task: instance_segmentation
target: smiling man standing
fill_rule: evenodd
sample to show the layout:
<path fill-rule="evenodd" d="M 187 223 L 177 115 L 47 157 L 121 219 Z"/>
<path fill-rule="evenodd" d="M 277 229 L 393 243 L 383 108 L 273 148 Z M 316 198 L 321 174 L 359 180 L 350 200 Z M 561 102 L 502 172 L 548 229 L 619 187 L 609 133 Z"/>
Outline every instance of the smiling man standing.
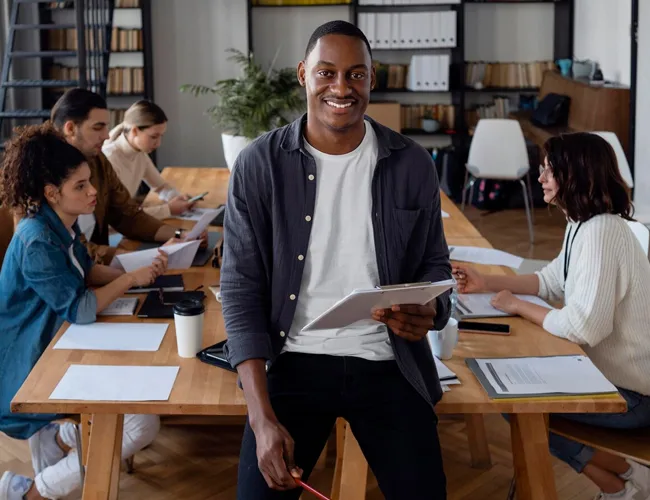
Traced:
<path fill-rule="evenodd" d="M 308 113 L 291 124 L 261 136 L 240 154 L 233 169 L 226 211 L 221 290 L 228 341 L 226 351 L 230 362 L 239 372 L 250 415 L 243 438 L 239 469 L 238 499 L 297 499 L 300 493 L 292 476 L 308 477 L 339 416 L 348 420 L 386 499 L 446 499 L 446 487 L 433 407 L 442 395 L 426 332 L 444 327 L 449 317 L 449 297 L 446 293 L 428 306 L 405 305 L 374 313 L 372 317 L 339 330 L 301 331 L 304 326 L 354 289 L 402 283 L 451 279 L 448 250 L 443 233 L 438 182 L 432 158 L 421 146 L 364 116 L 375 80 L 370 47 L 362 31 L 347 22 L 335 21 L 320 26 L 309 40 L 304 61 L 298 64 L 298 80 L 306 88 Z"/>

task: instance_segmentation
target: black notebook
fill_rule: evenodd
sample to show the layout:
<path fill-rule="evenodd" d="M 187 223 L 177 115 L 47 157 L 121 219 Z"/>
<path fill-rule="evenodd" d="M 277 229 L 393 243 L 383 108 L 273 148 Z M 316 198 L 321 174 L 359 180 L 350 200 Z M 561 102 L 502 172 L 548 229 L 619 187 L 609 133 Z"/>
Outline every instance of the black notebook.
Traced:
<path fill-rule="evenodd" d="M 206 348 L 198 353 L 197 356 L 200 360 L 208 364 L 214 365 L 232 372 L 238 372 L 230 364 L 227 359 L 223 350 L 223 347 L 227 341 L 222 341 L 214 345 Z"/>
<path fill-rule="evenodd" d="M 178 274 L 176 275 L 162 275 L 156 278 L 156 279 L 152 284 L 141 287 L 134 287 L 128 290 L 126 293 L 143 293 L 153 291 L 157 291 L 161 289 L 166 292 L 182 292 L 184 289 L 183 274 Z"/>
<path fill-rule="evenodd" d="M 138 313 L 138 318 L 166 318 L 170 319 L 174 317 L 173 308 L 175 303 L 182 300 L 191 299 L 197 300 L 202 302 L 205 298 L 205 293 L 201 291 L 173 292 L 150 291 L 145 299 L 143 304 Z"/>

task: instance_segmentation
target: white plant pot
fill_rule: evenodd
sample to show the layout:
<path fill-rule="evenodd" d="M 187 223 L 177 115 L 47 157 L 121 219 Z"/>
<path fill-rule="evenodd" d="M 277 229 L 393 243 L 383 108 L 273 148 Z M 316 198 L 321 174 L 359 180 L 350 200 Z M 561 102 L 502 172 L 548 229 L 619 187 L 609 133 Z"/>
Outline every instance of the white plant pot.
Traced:
<path fill-rule="evenodd" d="M 222 134 L 222 141 L 225 159 L 229 171 L 231 171 L 239 154 L 252 140 L 242 136 L 235 136 L 227 134 Z"/>

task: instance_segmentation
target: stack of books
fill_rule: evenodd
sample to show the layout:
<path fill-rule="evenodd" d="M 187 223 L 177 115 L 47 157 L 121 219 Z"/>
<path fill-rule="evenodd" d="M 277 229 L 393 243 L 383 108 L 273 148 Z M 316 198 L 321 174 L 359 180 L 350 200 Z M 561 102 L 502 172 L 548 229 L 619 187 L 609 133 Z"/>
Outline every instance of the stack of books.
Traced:
<path fill-rule="evenodd" d="M 143 45 L 142 30 L 138 29 L 122 29 L 117 27 L 113 27 L 111 37 L 111 52 L 128 51 L 139 51 L 143 49 Z"/>
<path fill-rule="evenodd" d="M 540 61 L 525 63 L 481 62 L 466 62 L 465 85 L 469 87 L 477 87 L 477 84 L 481 84 L 483 88 L 487 87 L 506 88 L 537 88 L 541 86 L 543 73 L 548 70 L 556 70 L 556 64 L 552 61 Z"/>
<path fill-rule="evenodd" d="M 488 104 L 475 106 L 471 109 L 466 110 L 466 123 L 469 131 L 474 129 L 480 119 L 485 118 L 508 118 L 512 108 L 510 101 L 507 96 L 495 96 L 492 103 Z"/>
<path fill-rule="evenodd" d="M 107 86 L 107 90 L 108 94 L 140 94 L 144 93 L 144 69 L 141 67 L 122 67 L 118 68 L 110 68 L 109 71 Z"/>

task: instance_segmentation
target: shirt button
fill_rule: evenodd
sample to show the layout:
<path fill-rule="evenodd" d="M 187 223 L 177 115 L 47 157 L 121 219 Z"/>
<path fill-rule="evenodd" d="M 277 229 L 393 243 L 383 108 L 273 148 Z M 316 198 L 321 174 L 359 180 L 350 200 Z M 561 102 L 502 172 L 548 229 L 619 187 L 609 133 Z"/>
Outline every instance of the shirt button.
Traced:
<path fill-rule="evenodd" d="M 286 334 L 285 333 L 284 331 L 280 331 L 280 335 L 283 339 L 284 338 Z"/>
<path fill-rule="evenodd" d="M 290 298 L 290 300 L 294 301 L 296 298 L 295 294 L 291 294 L 289 298 Z"/>
<path fill-rule="evenodd" d="M 298 256 L 298 260 L 300 261 L 304 260 L 304 256 L 302 254 Z"/>
<path fill-rule="evenodd" d="M 309 180 L 312 181 L 313 181 L 315 177 L 314 176 L 313 174 L 310 174 L 308 177 Z"/>
<path fill-rule="evenodd" d="M 305 218 L 306 221 L 309 222 L 310 222 L 312 218 L 310 217 L 312 216 L 307 215 Z"/>

